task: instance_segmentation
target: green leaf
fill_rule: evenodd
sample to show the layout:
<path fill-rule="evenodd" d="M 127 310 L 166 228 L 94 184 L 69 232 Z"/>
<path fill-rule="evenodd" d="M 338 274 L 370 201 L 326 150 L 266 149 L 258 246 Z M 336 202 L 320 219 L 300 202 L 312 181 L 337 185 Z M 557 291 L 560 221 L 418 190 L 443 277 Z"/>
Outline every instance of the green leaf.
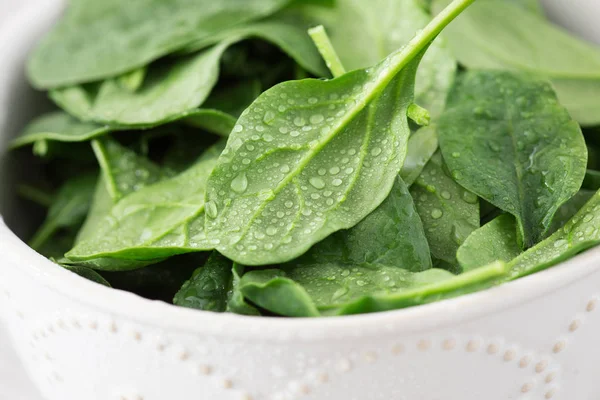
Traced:
<path fill-rule="evenodd" d="M 72 228 L 76 229 L 83 221 L 89 209 L 95 186 L 97 179 L 96 175 L 83 174 L 85 175 L 75 177 L 67 181 L 59 190 L 55 197 L 44 222 L 29 242 L 29 245 L 34 249 L 38 249 L 44 245 L 58 230 L 66 228 Z"/>
<path fill-rule="evenodd" d="M 390 194 L 379 207 L 351 229 L 339 231 L 313 246 L 305 255 L 290 264 L 298 266 L 304 264 L 335 263 L 349 265 L 365 265 L 384 266 L 402 268 L 412 272 L 418 272 L 431 268 L 431 260 L 427 241 L 421 220 L 416 210 L 406 184 L 398 177 Z"/>
<path fill-rule="evenodd" d="M 236 122 L 236 118 L 224 112 L 214 109 L 200 109 L 195 111 L 192 115 L 187 117 L 182 121 L 183 123 L 193 127 L 202 129 L 209 132 L 216 134 L 222 137 L 228 137 Z"/>
<path fill-rule="evenodd" d="M 204 266 L 196 270 L 190 280 L 186 281 L 173 299 L 173 303 L 179 306 L 209 311 L 220 312 L 226 311 L 228 300 L 228 293 L 231 289 L 232 277 L 232 262 L 214 251 Z"/>
<path fill-rule="evenodd" d="M 237 263 L 233 263 L 232 272 L 233 276 L 232 287 L 229 300 L 228 299 L 227 311 L 232 312 L 237 314 L 258 316 L 260 313 L 255 307 L 247 303 L 241 290 L 241 278 L 244 272 L 245 267 Z"/>
<path fill-rule="evenodd" d="M 416 181 L 427 164 L 438 149 L 438 140 L 435 126 L 428 126 L 420 129 L 409 137 L 407 155 L 403 166 L 400 175 L 409 187 Z"/>
<path fill-rule="evenodd" d="M 319 54 L 314 47 L 303 25 L 289 21 L 282 22 L 275 18 L 274 19 L 256 23 L 246 26 L 236 27 L 227 31 L 223 31 L 220 35 L 191 44 L 182 50 L 183 53 L 194 53 L 205 48 L 224 40 L 226 41 L 233 37 L 242 38 L 254 38 L 269 42 L 274 44 L 296 61 L 302 68 L 317 76 L 323 77 L 329 75 L 324 63 Z"/>
<path fill-rule="evenodd" d="M 459 184 L 501 209 L 514 215 L 517 219 L 520 242 L 526 247 L 530 247 L 543 238 L 549 227 L 556 210 L 579 190 L 585 174 L 587 162 L 587 151 L 581 129 L 557 99 L 549 84 L 526 75 L 501 72 L 471 71 L 460 77 L 449 97 L 447 110 L 438 121 L 438 132 L 441 149 L 448 167 Z"/>
<path fill-rule="evenodd" d="M 455 3 L 411 41 L 409 45 L 390 56 L 380 64 L 368 70 L 357 70 L 330 81 L 310 80 L 287 82 L 274 87 L 263 94 L 241 116 L 230 137 L 226 148 L 210 178 L 207 189 L 207 235 L 219 241 L 217 250 L 237 262 L 247 265 L 265 265 L 289 261 L 306 252 L 310 247 L 335 231 L 352 227 L 382 203 L 389 193 L 404 161 L 409 130 L 406 113 L 412 101 L 415 71 L 422 53 L 442 29 L 472 1 L 462 0 Z"/>
<path fill-rule="evenodd" d="M 464 272 L 470 271 L 492 263 L 495 261 L 509 262 L 519 255 L 521 251 L 517 241 L 516 230 L 516 222 L 513 216 L 504 213 L 487 224 L 473 232 L 459 248 L 457 254 L 457 258 Z"/>
<path fill-rule="evenodd" d="M 597 94 L 600 90 L 600 48 L 578 38 L 547 21 L 544 17 L 505 0 L 479 1 L 444 32 L 449 44 L 460 63 L 471 69 L 481 68 L 488 69 L 504 69 L 529 72 L 551 80 L 561 102 L 575 119 L 584 125 L 596 125 L 600 123 L 600 98 Z M 441 9 L 450 0 L 435 0 L 435 9 Z"/>
<path fill-rule="evenodd" d="M 194 165 L 187 170 L 176 176 L 142 188 L 124 197 L 111 208 L 105 217 L 98 222 L 99 228 L 78 242 L 66 256 L 75 261 L 84 261 L 97 258 L 116 258 L 137 261 L 149 261 L 185 253 L 211 250 L 215 242 L 214 238 L 207 238 L 204 228 L 204 197 L 206 184 L 209 175 L 217 161 L 217 156 L 223 145 L 217 144 L 218 151 L 209 151 Z"/>
<path fill-rule="evenodd" d="M 307 292 L 299 285 L 292 280 L 286 278 L 284 273 L 279 270 L 263 270 L 261 271 L 250 271 L 243 276 L 240 283 L 240 290 L 244 296 L 252 302 L 260 307 L 276 314 L 292 317 L 315 317 L 320 316 L 320 314 Z"/>
<path fill-rule="evenodd" d="M 131 92 L 137 91 L 142 85 L 145 79 L 146 75 L 148 71 L 148 67 L 144 66 L 131 71 L 122 75 L 117 78 L 119 84 L 125 89 Z"/>
<path fill-rule="evenodd" d="M 93 270 L 89 268 L 80 266 L 76 266 L 60 265 L 64 268 L 84 278 L 96 283 L 109 287 L 111 287 L 110 283 L 99 274 Z"/>
<path fill-rule="evenodd" d="M 231 45 L 247 38 L 256 36 L 276 44 L 310 69 L 314 70 L 313 63 L 320 67 L 320 73 L 326 74 L 323 64 L 307 33 L 299 28 L 279 23 L 263 23 L 226 32 L 221 41 L 214 46 L 192 56 L 161 61 L 150 66 L 143 84 L 135 92 L 123 86 L 119 79 L 110 79 L 98 84 L 65 87 L 51 91 L 50 96 L 54 101 L 71 114 L 83 120 L 90 120 L 116 126 L 139 127 L 150 127 L 198 114 L 197 108 L 205 102 L 218 81 L 222 55 Z"/>
<path fill-rule="evenodd" d="M 184 118 L 195 113 L 197 109 L 207 98 L 218 80 L 220 58 L 231 42 L 225 42 L 192 56 L 162 61 L 152 65 L 148 70 L 146 78 L 142 86 L 133 92 L 121 85 L 118 79 L 110 79 L 97 84 L 70 86 L 52 90 L 49 95 L 56 103 L 68 112 L 82 120 L 99 122 L 115 126 L 138 128 L 150 127 Z"/>
<path fill-rule="evenodd" d="M 216 2 L 209 0 L 131 0 L 124 2 L 120 0 L 79 0 L 70 4 L 66 14 L 36 48 L 28 63 L 28 75 L 37 88 L 56 87 L 95 81 L 125 73 L 146 65 L 159 58 L 179 50 L 196 41 L 206 39 L 238 25 L 270 15 L 288 4 L 290 0 L 220 0 Z"/>
<path fill-rule="evenodd" d="M 510 263 L 510 279 L 515 279 L 541 271 L 570 258 L 583 251 L 600 244 L 600 229 L 598 229 L 598 221 L 600 221 L 600 190 L 585 205 L 567 224 L 549 237 L 519 256 Z"/>
<path fill-rule="evenodd" d="M 110 127 L 88 122 L 81 122 L 61 111 L 57 111 L 42 115 L 33 120 L 16 139 L 11 142 L 11 147 L 14 148 L 32 144 L 41 140 L 53 140 L 65 142 L 75 142 L 86 141 L 97 137 L 102 136 L 111 131 Z"/>
<path fill-rule="evenodd" d="M 306 7 L 300 10 L 312 25 L 324 25 L 343 64 L 349 70 L 372 66 L 398 49 L 409 43 L 415 33 L 427 25 L 432 18 L 422 8 L 418 0 L 403 0 L 399 1 L 375 0 L 368 2 L 361 0 L 337 0 L 334 8 L 314 7 Z M 415 96 L 416 102 L 430 111 L 433 116 L 438 115 L 443 109 L 446 96 L 453 82 L 457 67 L 457 62 L 447 47 L 443 38 L 437 38 L 423 58 L 417 74 Z"/>
<path fill-rule="evenodd" d="M 596 190 L 600 189 L 598 186 L 595 190 L 589 190 L 583 189 L 581 190 L 559 208 L 554 216 L 552 223 L 547 233 L 547 237 L 554 233 L 565 225 L 594 195 Z"/>
<path fill-rule="evenodd" d="M 260 302 L 261 307 L 280 315 L 289 316 L 316 316 L 314 306 L 321 315 L 343 315 L 387 311 L 424 304 L 473 292 L 494 286 L 506 278 L 507 268 L 503 263 L 497 262 L 457 276 L 445 270 L 433 269 L 417 273 L 412 273 L 401 268 L 381 267 L 345 267 L 338 264 L 323 264 L 279 270 L 256 271 L 248 272 L 241 280 L 252 289 L 245 289 L 244 294 L 253 302 Z"/>
<path fill-rule="evenodd" d="M 466 240 L 469 235 L 479 227 L 480 218 L 479 213 L 479 204 L 477 196 L 458 185 L 446 171 L 441 155 L 438 151 L 431 159 L 411 189 L 411 194 L 423 223 L 433 258 L 444 262 L 452 266 L 457 266 L 456 253 L 460 245 Z"/>
<path fill-rule="evenodd" d="M 118 202 L 121 198 L 146 186 L 161 180 L 164 176 L 162 169 L 152 162 L 110 139 L 92 141 L 92 146 L 100 165 L 105 185 L 111 198 L 113 203 Z"/>
<path fill-rule="evenodd" d="M 102 171 L 101 176 L 97 183 L 89 212 L 85 221 L 76 238 L 75 245 L 95 238 L 98 232 L 102 230 L 113 206 L 122 198 L 164 178 L 164 173 L 161 168 L 130 150 L 109 139 L 97 140 L 92 145 Z M 78 263 L 94 269 L 107 271 L 136 269 L 158 260 L 143 263 L 101 258 L 94 258 Z M 73 260 L 65 259 L 60 262 L 69 265 L 73 264 Z"/>

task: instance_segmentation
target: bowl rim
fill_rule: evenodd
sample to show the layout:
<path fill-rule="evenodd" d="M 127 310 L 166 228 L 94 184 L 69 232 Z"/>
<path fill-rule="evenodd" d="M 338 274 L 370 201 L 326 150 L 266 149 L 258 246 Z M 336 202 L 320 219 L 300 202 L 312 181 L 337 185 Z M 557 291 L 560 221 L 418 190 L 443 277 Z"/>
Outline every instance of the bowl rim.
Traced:
<path fill-rule="evenodd" d="M 0 254 L 6 263 L 2 268 L 14 268 L 56 293 L 82 305 L 101 310 L 113 318 L 125 317 L 130 321 L 163 329 L 241 339 L 248 341 L 319 341 L 329 339 L 354 338 L 378 335 L 397 335 L 401 333 L 416 333 L 472 321 L 493 313 L 505 312 L 536 299 L 556 293 L 561 288 L 584 278 L 597 271 L 594 261 L 600 258 L 600 247 L 590 250 L 554 267 L 527 277 L 482 291 L 424 305 L 403 309 L 377 313 L 321 318 L 288 318 L 260 317 L 215 313 L 185 308 L 159 301 L 148 300 L 132 293 L 105 287 L 73 274 L 50 261 L 30 248 L 7 227 L 0 214 Z M 11 15 L 0 29 L 0 48 L 5 49 L 27 48 L 51 23 L 62 9 L 63 0 L 39 0 L 29 7 Z M 0 83 L 0 98 L 4 88 Z M 8 57 L 4 65 L 11 65 Z M 9 112 L 0 108 L 0 114 Z"/>

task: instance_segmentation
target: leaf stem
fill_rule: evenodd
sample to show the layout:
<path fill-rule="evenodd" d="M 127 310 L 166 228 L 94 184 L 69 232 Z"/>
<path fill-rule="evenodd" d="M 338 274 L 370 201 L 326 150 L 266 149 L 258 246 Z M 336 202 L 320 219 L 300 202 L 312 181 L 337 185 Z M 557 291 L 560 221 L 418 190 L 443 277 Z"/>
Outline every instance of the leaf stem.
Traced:
<path fill-rule="evenodd" d="M 309 30 L 308 32 L 325 62 L 335 79 L 336 78 L 345 74 L 346 70 L 333 46 L 324 26 L 320 25 Z"/>
<path fill-rule="evenodd" d="M 409 107 L 407 111 L 407 115 L 411 120 L 420 126 L 427 126 L 430 124 L 431 118 L 429 111 L 415 103 L 412 103 Z"/>
<path fill-rule="evenodd" d="M 29 185 L 23 184 L 18 187 L 17 190 L 19 196 L 35 203 L 41 206 L 48 208 L 53 204 L 54 198 L 52 194 L 47 193 L 42 190 L 35 187 Z"/>

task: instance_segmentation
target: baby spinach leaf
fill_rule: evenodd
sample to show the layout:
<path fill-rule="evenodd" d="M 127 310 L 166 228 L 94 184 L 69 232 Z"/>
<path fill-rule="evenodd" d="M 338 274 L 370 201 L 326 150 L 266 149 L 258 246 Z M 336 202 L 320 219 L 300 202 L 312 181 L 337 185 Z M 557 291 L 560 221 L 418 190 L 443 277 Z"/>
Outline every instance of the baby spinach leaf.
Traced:
<path fill-rule="evenodd" d="M 220 312 L 226 311 L 232 280 L 232 262 L 216 252 L 213 252 L 205 265 L 195 271 L 190 280 L 186 281 L 172 300 L 175 305 L 209 311 Z"/>
<path fill-rule="evenodd" d="M 320 316 L 320 314 L 308 293 L 304 290 L 302 286 L 291 280 L 285 277 L 285 273 L 279 270 L 262 270 L 260 271 L 251 271 L 245 274 L 241 279 L 240 286 L 240 290 L 243 295 L 253 303 L 260 307 L 276 314 L 292 317 L 315 317 Z"/>
<path fill-rule="evenodd" d="M 117 79 L 119 83 L 123 88 L 133 92 L 137 91 L 142 85 L 146 77 L 148 70 L 148 66 L 144 66 L 136 69 L 124 74 L 120 75 Z"/>
<path fill-rule="evenodd" d="M 164 173 L 161 168 L 130 150 L 109 139 L 98 141 L 93 141 L 92 146 L 102 170 L 101 176 L 97 183 L 89 212 L 85 221 L 76 238 L 75 245 L 93 239 L 98 232 L 103 229 L 105 221 L 115 203 L 127 195 L 164 178 Z M 135 269 L 149 264 L 149 262 L 137 262 L 100 258 L 96 258 L 74 263 L 74 260 L 64 259 L 60 260 L 62 264 L 69 265 L 79 264 L 92 268 L 106 271 Z M 150 260 L 154 262 L 159 260 Z"/>
<path fill-rule="evenodd" d="M 273 19 L 244 26 L 233 28 L 213 37 L 193 43 L 185 47 L 182 51 L 184 53 L 193 53 L 220 42 L 224 40 L 228 40 L 233 37 L 246 38 L 257 38 L 274 44 L 296 61 L 302 68 L 317 76 L 328 76 L 328 72 L 322 60 L 312 44 L 304 26 L 290 21 L 283 22 L 275 18 Z"/>
<path fill-rule="evenodd" d="M 232 272 L 233 278 L 232 283 L 232 287 L 226 311 L 244 315 L 260 315 L 260 312 L 253 306 L 247 303 L 241 290 L 241 278 L 244 273 L 245 267 L 237 263 L 233 263 Z"/>
<path fill-rule="evenodd" d="M 460 63 L 469 68 L 504 69 L 530 72 L 551 80 L 561 102 L 575 119 L 584 125 L 596 125 L 600 123 L 600 98 L 596 95 L 600 89 L 600 48 L 577 38 L 564 30 L 551 24 L 544 17 L 528 11 L 506 0 L 479 1 L 444 32 L 449 44 Z M 441 9 L 450 0 L 435 0 L 434 9 Z"/>
<path fill-rule="evenodd" d="M 230 43 L 224 42 L 196 55 L 183 58 L 159 62 L 150 67 L 144 82 L 138 90 L 132 92 L 120 84 L 118 79 L 110 79 L 98 84 L 71 86 L 55 89 L 50 92 L 51 98 L 65 110 L 83 120 L 99 122 L 115 126 L 142 127 L 149 127 L 181 119 L 193 113 L 207 98 L 218 79 L 220 58 Z"/>
<path fill-rule="evenodd" d="M 227 33 L 216 45 L 195 55 L 158 62 L 150 66 L 143 84 L 135 91 L 123 87 L 119 79 L 110 79 L 98 84 L 70 86 L 51 91 L 51 98 L 65 110 L 83 120 L 91 120 L 116 126 L 139 127 L 149 127 L 184 118 L 191 114 L 197 115 L 193 120 L 198 120 L 198 108 L 205 102 L 218 81 L 221 58 L 229 46 L 246 38 L 256 36 L 274 43 L 307 66 L 316 62 L 317 72 L 324 73 L 323 63 L 305 31 L 280 23 L 263 23 L 258 25 L 237 29 Z M 206 117 L 206 111 L 199 117 Z"/>
<path fill-rule="evenodd" d="M 435 126 L 428 126 L 420 129 L 409 137 L 407 155 L 403 166 L 400 175 L 406 184 L 410 187 L 416 181 L 427 164 L 438 149 L 438 140 Z"/>
<path fill-rule="evenodd" d="M 524 247 L 530 247 L 541 240 L 549 228 L 553 216 L 557 209 L 580 189 L 585 173 L 587 162 L 587 151 L 581 129 L 557 99 L 549 84 L 526 75 L 503 72 L 469 71 L 459 78 L 448 99 L 448 108 L 438 121 L 438 132 L 441 149 L 448 167 L 459 184 L 501 209 L 512 214 L 517 218 L 519 238 Z"/>
<path fill-rule="evenodd" d="M 223 137 L 228 137 L 234 126 L 235 126 L 236 118 L 224 112 L 214 109 L 199 109 L 181 121 L 187 125 L 205 130 Z"/>
<path fill-rule="evenodd" d="M 418 0 L 404 0 L 400 1 L 378 0 L 367 2 L 363 0 L 337 0 L 334 8 L 315 7 L 307 6 L 300 10 L 311 25 L 324 25 L 344 66 L 349 70 L 371 66 L 406 44 L 411 40 L 415 32 L 425 27 L 431 18 L 421 7 Z M 417 73 L 415 94 L 416 102 L 429 110 L 434 116 L 439 114 L 443 109 L 446 96 L 453 82 L 457 66 L 457 62 L 447 47 L 443 38 L 438 38 L 433 43 L 423 58 Z"/>
<path fill-rule="evenodd" d="M 420 57 L 431 42 L 450 21 L 473 1 L 458 0 L 429 25 L 404 48 L 394 53 L 380 64 L 370 69 L 356 71 L 330 81 L 308 80 L 282 83 L 262 94 L 240 118 L 230 137 L 226 148 L 210 178 L 207 189 L 206 234 L 218 241 L 217 250 L 237 262 L 248 265 L 265 265 L 289 261 L 304 253 L 313 245 L 337 230 L 350 228 L 379 206 L 388 195 L 404 161 L 409 130 L 406 114 L 413 97 L 414 78 Z"/>
<path fill-rule="evenodd" d="M 209 250 L 214 246 L 214 239 L 207 239 L 204 228 L 204 197 L 206 184 L 209 175 L 217 161 L 216 151 L 209 151 L 197 163 L 179 175 L 142 188 L 124 197 L 114 205 L 100 223 L 100 227 L 88 237 L 80 240 L 66 256 L 75 261 L 84 261 L 97 258 L 115 258 L 139 261 L 148 261 L 185 253 Z"/>
<path fill-rule="evenodd" d="M 398 177 L 390 194 L 379 207 L 351 229 L 339 231 L 313 246 L 307 253 L 298 260 L 291 262 L 295 265 L 308 264 L 313 265 L 328 262 L 349 265 L 378 265 L 401 268 L 414 272 L 418 272 L 431 268 L 431 260 L 427 241 L 421 220 L 416 210 L 411 196 L 405 183 Z"/>
<path fill-rule="evenodd" d="M 65 142 L 73 142 L 86 141 L 106 134 L 112 130 L 108 127 L 90 122 L 82 122 L 61 111 L 57 111 L 42 115 L 29 123 L 20 136 L 19 136 L 11 142 L 11 147 L 15 148 L 31 144 L 41 140 L 55 140 Z"/>
<path fill-rule="evenodd" d="M 549 236 L 564 226 L 594 195 L 596 190 L 600 189 L 600 186 L 594 190 L 589 190 L 583 189 L 581 190 L 559 208 L 553 218 L 552 223 L 546 235 Z"/>
<path fill-rule="evenodd" d="M 94 174 L 90 175 L 86 174 L 84 175 L 75 177 L 66 182 L 59 190 L 55 197 L 54 201 L 50 207 L 46 218 L 44 222 L 29 242 L 29 245 L 34 249 L 38 249 L 46 243 L 59 230 L 65 228 L 72 228 L 76 229 L 83 221 L 89 209 L 90 204 L 94 191 L 95 184 L 98 176 Z"/>
<path fill-rule="evenodd" d="M 502 263 L 496 262 L 457 276 L 445 270 L 433 269 L 417 273 L 413 273 L 400 268 L 380 267 L 345 267 L 338 264 L 324 264 L 280 270 L 250 271 L 242 277 L 243 293 L 249 300 L 274 313 L 289 316 L 345 315 L 393 310 L 427 303 L 457 296 L 490 287 L 506 278 L 507 267 Z"/>
<path fill-rule="evenodd" d="M 92 141 L 92 146 L 99 162 L 106 187 L 113 203 L 118 202 L 121 198 L 146 186 L 161 180 L 164 176 L 162 169 L 158 166 L 145 158 L 138 155 L 134 152 L 109 139 Z"/>
<path fill-rule="evenodd" d="M 597 225 L 600 218 L 600 190 L 585 205 L 567 224 L 549 237 L 525 252 L 509 263 L 510 271 L 510 279 L 516 279 L 546 269 L 600 243 L 600 230 Z"/>
<path fill-rule="evenodd" d="M 504 214 L 499 216 L 487 224 L 473 232 L 459 248 L 457 254 L 457 258 L 464 272 L 472 270 L 497 261 L 508 263 L 520 254 L 521 250 L 518 244 L 516 234 L 516 222 L 513 216 L 509 214 Z"/>
<path fill-rule="evenodd" d="M 40 43 L 29 60 L 28 69 L 30 79 L 37 88 L 49 88 L 95 81 L 129 72 L 197 41 L 209 38 L 235 26 L 270 15 L 288 4 L 290 0 L 220 0 L 216 2 L 212 0 L 131 0 L 124 2 L 120 0 L 82 0 L 71 3 L 65 16 Z"/>
<path fill-rule="evenodd" d="M 441 154 L 437 152 L 428 163 L 410 191 L 423 224 L 433 258 L 443 261 L 451 266 L 457 266 L 456 253 L 459 247 L 473 231 L 480 227 L 479 204 L 477 196 L 458 185 L 449 175 L 445 169 Z"/>
<path fill-rule="evenodd" d="M 111 287 L 110 283 L 104 278 L 99 274 L 92 269 L 80 266 L 76 266 L 60 265 L 64 268 L 84 278 L 96 283 L 109 287 Z"/>

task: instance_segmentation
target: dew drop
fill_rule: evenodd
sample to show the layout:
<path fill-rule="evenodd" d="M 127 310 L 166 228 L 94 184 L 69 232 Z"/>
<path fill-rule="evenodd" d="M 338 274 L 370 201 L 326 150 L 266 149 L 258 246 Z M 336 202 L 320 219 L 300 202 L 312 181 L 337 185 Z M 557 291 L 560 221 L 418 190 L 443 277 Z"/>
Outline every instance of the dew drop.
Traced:
<path fill-rule="evenodd" d="M 230 186 L 233 191 L 237 193 L 243 193 L 247 190 L 248 184 L 248 180 L 245 173 L 240 173 L 242 174 L 237 175 L 231 182 Z"/>
<path fill-rule="evenodd" d="M 379 156 L 382 152 L 382 149 L 378 147 L 375 148 L 371 150 L 371 155 L 375 157 Z"/>
<path fill-rule="evenodd" d="M 335 179 L 332 181 L 332 185 L 336 187 L 338 187 L 342 185 L 343 181 L 340 179 Z"/>
<path fill-rule="evenodd" d="M 266 229 L 266 231 L 267 235 L 272 236 L 273 236 L 277 233 L 278 229 L 276 227 L 270 226 Z"/>
<path fill-rule="evenodd" d="M 315 114 L 310 117 L 310 123 L 313 124 L 319 124 L 323 122 L 325 118 L 324 117 L 323 115 L 319 114 Z"/>
<path fill-rule="evenodd" d="M 211 200 L 212 201 L 208 201 L 205 206 L 206 211 L 206 215 L 211 218 L 216 218 L 218 214 L 218 211 L 217 206 L 215 202 Z"/>
<path fill-rule="evenodd" d="M 331 167 L 329 170 L 329 173 L 332 175 L 336 175 L 340 172 L 340 168 L 336 166 L 335 167 Z"/>
<path fill-rule="evenodd" d="M 238 133 L 242 132 L 244 129 L 245 128 L 241 125 L 237 124 L 233 129 L 233 132 Z"/>
<path fill-rule="evenodd" d="M 444 191 L 441 193 L 441 197 L 447 200 L 451 199 L 451 195 L 448 191 Z"/>
<path fill-rule="evenodd" d="M 304 127 L 302 126 L 306 125 L 306 120 L 302 117 L 296 117 L 294 120 L 294 124 L 299 127 Z"/>
<path fill-rule="evenodd" d="M 459 158 L 461 156 L 460 152 L 453 152 L 452 155 L 453 158 Z"/>
<path fill-rule="evenodd" d="M 471 192 L 465 191 L 462 195 L 462 199 L 466 202 L 470 204 L 474 204 L 477 203 L 477 196 Z"/>
<path fill-rule="evenodd" d="M 434 219 L 438 219 L 442 217 L 443 215 L 443 211 L 439 209 L 436 208 L 431 211 L 431 217 Z"/>

